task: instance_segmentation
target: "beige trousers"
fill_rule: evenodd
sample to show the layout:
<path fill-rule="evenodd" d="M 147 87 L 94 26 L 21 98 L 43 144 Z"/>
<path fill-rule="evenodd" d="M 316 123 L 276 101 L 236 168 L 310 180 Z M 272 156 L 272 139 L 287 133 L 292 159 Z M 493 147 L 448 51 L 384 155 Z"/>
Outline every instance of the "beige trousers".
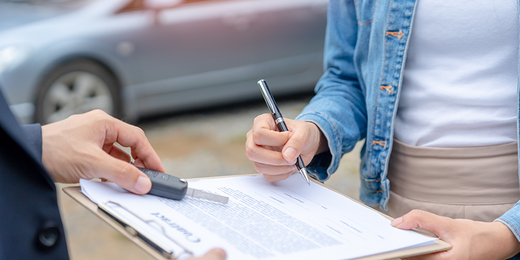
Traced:
<path fill-rule="evenodd" d="M 388 174 L 391 188 L 387 214 L 393 217 L 399 217 L 414 209 L 418 209 L 453 218 L 462 218 L 488 222 L 492 221 L 510 209 L 520 198 L 519 186 L 517 146 L 516 142 L 498 145 L 479 147 L 455 148 L 436 148 L 411 146 L 394 139 Z"/>

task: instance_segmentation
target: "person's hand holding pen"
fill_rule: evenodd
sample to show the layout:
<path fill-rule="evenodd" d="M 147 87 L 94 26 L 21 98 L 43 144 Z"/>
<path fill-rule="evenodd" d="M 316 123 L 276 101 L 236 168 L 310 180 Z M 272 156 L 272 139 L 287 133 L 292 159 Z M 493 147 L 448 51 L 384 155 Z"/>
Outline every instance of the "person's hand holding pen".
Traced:
<path fill-rule="evenodd" d="M 279 132 L 271 114 L 263 114 L 255 118 L 252 129 L 247 133 L 246 150 L 247 157 L 252 161 L 257 172 L 262 173 L 267 181 L 273 182 L 283 180 L 287 178 L 293 173 L 298 171 L 295 165 L 297 156 L 301 155 L 306 166 L 316 154 L 326 151 L 328 148 L 325 138 L 317 126 L 310 122 L 287 119 L 285 121 L 289 129 L 289 132 Z"/>

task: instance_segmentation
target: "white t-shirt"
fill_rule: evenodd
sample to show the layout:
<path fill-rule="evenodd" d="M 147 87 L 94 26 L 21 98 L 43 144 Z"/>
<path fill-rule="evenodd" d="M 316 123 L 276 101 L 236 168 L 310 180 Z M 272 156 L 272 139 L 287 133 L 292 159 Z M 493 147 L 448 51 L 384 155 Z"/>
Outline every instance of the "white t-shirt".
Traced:
<path fill-rule="evenodd" d="M 395 125 L 395 138 L 409 145 L 429 147 L 462 147 L 492 145 L 517 141 L 517 92 L 519 33 L 518 22 L 517 0 L 474 1 L 470 0 L 419 0 L 412 31 Z"/>

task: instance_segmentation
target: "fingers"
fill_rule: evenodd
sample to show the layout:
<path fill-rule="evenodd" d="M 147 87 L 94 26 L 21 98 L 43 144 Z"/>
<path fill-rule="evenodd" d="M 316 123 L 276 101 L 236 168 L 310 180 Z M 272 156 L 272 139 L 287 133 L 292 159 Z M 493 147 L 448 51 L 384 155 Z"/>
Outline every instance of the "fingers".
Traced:
<path fill-rule="evenodd" d="M 191 260 L 224 260 L 228 257 L 227 256 L 226 252 L 222 249 L 218 248 L 214 248 L 206 253 L 204 256 L 195 258 L 191 258 Z"/>
<path fill-rule="evenodd" d="M 286 132 L 279 132 L 270 114 L 264 114 L 255 118 L 252 129 L 247 133 L 246 148 L 246 155 L 253 163 L 257 172 L 264 174 L 267 181 L 276 181 L 285 179 L 293 173 L 297 171 L 295 165 L 297 158 L 301 155 L 304 162 L 310 162 L 320 147 L 322 133 L 316 125 L 309 122 L 287 119 L 286 122 L 290 131 Z"/>
<path fill-rule="evenodd" d="M 274 175 L 270 175 L 264 174 L 264 178 L 268 181 L 271 182 L 275 182 L 287 179 L 289 177 L 293 174 L 291 173 L 285 173 L 287 174 Z"/>
<path fill-rule="evenodd" d="M 249 133 L 246 142 L 246 154 L 248 158 L 252 161 L 257 163 L 264 164 L 282 166 L 291 165 L 297 162 L 296 160 L 288 161 L 284 158 L 279 148 L 275 147 L 265 146 L 260 146 L 254 143 L 254 139 L 249 136 Z"/>
<path fill-rule="evenodd" d="M 266 146 L 268 147 L 256 145 L 251 137 L 251 130 L 247 135 L 248 137 L 246 143 L 246 154 L 248 158 L 252 161 L 256 171 L 260 173 L 264 174 L 265 179 L 270 182 L 274 182 L 286 179 L 294 172 L 296 172 L 295 161 L 291 162 L 286 161 L 283 157 L 281 153 L 279 148 Z"/>
<path fill-rule="evenodd" d="M 401 217 L 392 220 L 392 226 L 402 229 L 422 228 L 423 229 L 432 232 L 438 236 L 444 230 L 449 228 L 450 223 L 448 218 L 436 215 L 435 214 L 420 210 L 413 210 L 406 214 Z M 442 227 L 442 230 L 438 229 Z"/>
<path fill-rule="evenodd" d="M 165 170 L 159 158 L 146 138 L 143 131 L 137 127 L 125 123 L 111 116 L 100 110 L 95 110 L 84 114 L 71 116 L 67 119 L 42 127 L 42 162 L 55 182 L 76 183 L 81 179 L 102 178 L 115 183 L 132 192 L 141 194 L 149 192 L 152 184 L 147 176 L 129 163 L 131 159 L 129 155 L 120 148 L 114 145 L 114 141 L 132 149 L 132 155 L 143 166 L 155 170 L 164 172 Z"/>
<path fill-rule="evenodd" d="M 134 166 L 125 161 L 115 158 L 104 153 L 105 154 L 100 154 L 99 158 L 98 165 L 102 165 L 100 169 L 96 171 L 97 175 L 99 175 L 94 177 L 107 179 L 108 181 L 113 182 L 117 184 L 121 187 L 126 189 L 134 193 L 141 194 L 145 194 L 149 192 L 151 188 L 151 182 L 149 178 L 142 172 Z"/>
<path fill-rule="evenodd" d="M 143 130 L 137 127 L 125 123 L 116 119 L 112 119 L 107 125 L 107 130 L 105 144 L 117 142 L 123 146 L 131 148 L 132 157 L 137 160 L 146 168 L 162 172 L 165 172 L 165 169 L 161 162 L 159 157 L 154 150 L 145 135 Z"/>
<path fill-rule="evenodd" d="M 270 114 L 264 114 L 255 118 L 253 128 L 247 133 L 246 148 L 246 156 L 252 161 L 257 163 L 273 165 L 280 165 L 284 166 L 296 163 L 296 158 L 300 153 L 305 143 L 305 140 L 292 140 L 295 139 L 303 139 L 304 135 L 300 133 L 304 130 L 295 130 L 292 132 L 279 132 Z M 296 121 L 287 119 L 287 123 L 293 123 Z M 296 125 L 295 129 L 299 129 L 302 125 Z M 284 156 L 284 154 L 288 155 L 289 159 Z M 279 152 L 283 149 L 282 153 Z"/>
<path fill-rule="evenodd" d="M 285 144 L 283 149 L 282 152 L 283 157 L 286 161 L 295 162 L 297 158 L 301 153 L 308 139 L 306 138 L 305 133 L 306 128 L 295 128 L 291 135 L 289 139 Z"/>
<path fill-rule="evenodd" d="M 449 259 L 449 255 L 447 251 L 441 251 L 443 252 L 438 252 L 430 254 L 413 257 L 407 258 L 403 258 L 403 260 L 438 260 Z"/>
<path fill-rule="evenodd" d="M 391 221 L 392 226 L 402 229 L 408 230 L 414 228 L 420 228 L 429 231 L 433 233 L 438 237 L 443 237 L 446 230 L 451 230 L 449 218 L 444 217 L 428 212 L 420 210 L 413 210 L 401 217 L 395 219 Z M 453 250 L 449 250 L 410 258 L 405 258 L 412 260 L 431 260 L 450 259 L 453 257 L 449 257 L 453 254 Z"/>
<path fill-rule="evenodd" d="M 149 178 L 137 168 L 128 163 L 132 159 L 122 150 L 112 144 L 117 141 L 122 146 L 131 148 L 132 157 L 136 160 L 136 165 L 158 171 L 166 172 L 159 158 L 146 137 L 143 130 L 137 127 L 130 125 L 112 117 L 108 117 L 105 123 L 105 137 L 103 146 L 103 150 L 108 153 L 100 154 L 100 158 L 98 164 L 100 168 L 97 172 L 102 176 L 95 176 L 104 178 L 132 192 L 139 194 L 145 194 L 149 192 L 151 188 L 151 182 Z M 105 147 L 112 145 L 109 151 Z"/>
<path fill-rule="evenodd" d="M 254 123 L 252 128 L 250 132 L 255 144 L 259 146 L 270 146 L 279 147 L 284 146 L 291 134 L 290 132 L 280 132 L 275 124 L 273 119 L 270 114 L 263 114 L 254 118 Z"/>
<path fill-rule="evenodd" d="M 289 174 L 292 173 L 297 172 L 297 168 L 296 168 L 295 164 L 283 165 L 274 165 L 258 163 L 253 163 L 253 164 L 257 172 L 260 173 L 267 175 Z"/>
<path fill-rule="evenodd" d="M 104 150 L 113 157 L 127 162 L 131 162 L 131 158 L 129 154 L 120 148 L 114 145 L 107 144 L 103 149 Z"/>

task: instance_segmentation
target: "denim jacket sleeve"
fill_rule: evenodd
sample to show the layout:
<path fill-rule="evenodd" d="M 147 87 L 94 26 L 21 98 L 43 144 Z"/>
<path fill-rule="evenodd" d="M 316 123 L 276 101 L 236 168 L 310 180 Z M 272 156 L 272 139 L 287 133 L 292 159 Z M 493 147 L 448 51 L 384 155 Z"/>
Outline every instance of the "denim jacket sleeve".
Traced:
<path fill-rule="evenodd" d="M 520 240 L 520 202 L 517 202 L 514 207 L 497 219 L 494 221 L 498 221 L 501 222 L 507 226 L 513 233 L 516 237 L 519 242 Z M 520 254 L 519 254 L 512 259 L 520 259 Z"/>
<path fill-rule="evenodd" d="M 354 56 L 357 40 L 357 31 L 358 25 L 353 1 L 329 1 L 328 20 L 326 33 L 324 59 L 324 74 L 319 81 L 315 89 L 316 95 L 296 119 L 313 122 L 319 127 L 327 139 L 330 152 L 316 156 L 308 167 L 310 174 L 319 180 L 324 181 L 329 178 L 331 174 L 337 170 L 342 155 L 352 150 L 358 141 L 366 136 L 367 115 L 364 94 L 360 86 L 354 61 Z"/>

